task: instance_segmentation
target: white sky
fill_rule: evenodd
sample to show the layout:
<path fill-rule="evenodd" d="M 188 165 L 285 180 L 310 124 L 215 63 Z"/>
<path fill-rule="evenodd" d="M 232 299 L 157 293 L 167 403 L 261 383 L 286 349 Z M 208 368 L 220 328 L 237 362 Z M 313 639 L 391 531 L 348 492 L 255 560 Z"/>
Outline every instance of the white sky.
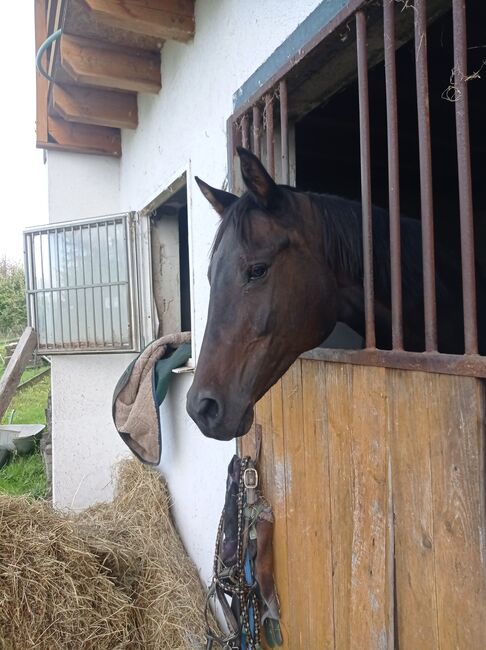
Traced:
<path fill-rule="evenodd" d="M 47 198 L 47 172 L 43 160 L 43 151 L 35 148 L 35 51 L 34 28 L 34 3 L 30 0 L 15 0 L 3 3 L 0 27 L 0 81 L 1 85 L 0 116 L 0 145 L 1 149 L 0 186 L 0 257 L 6 255 L 9 259 L 23 261 L 22 230 L 28 226 L 48 223 Z"/>

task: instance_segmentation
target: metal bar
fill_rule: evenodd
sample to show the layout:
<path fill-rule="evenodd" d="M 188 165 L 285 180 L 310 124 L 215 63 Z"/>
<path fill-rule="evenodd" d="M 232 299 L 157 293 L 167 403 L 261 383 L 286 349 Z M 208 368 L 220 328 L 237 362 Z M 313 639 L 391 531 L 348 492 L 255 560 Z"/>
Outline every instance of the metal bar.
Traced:
<path fill-rule="evenodd" d="M 241 119 L 242 139 L 242 146 L 247 149 L 251 148 L 250 147 L 249 130 L 249 118 L 248 113 L 245 113 Z"/>
<path fill-rule="evenodd" d="M 61 260 L 59 249 L 59 232 L 54 233 L 56 245 L 57 260 L 58 282 L 58 286 L 61 286 L 61 281 L 60 258 Z M 60 314 L 61 334 L 61 344 L 64 348 L 64 324 L 62 304 L 62 295 L 60 292 L 59 297 L 59 310 Z M 54 313 L 54 307 L 53 309 L 53 315 Z M 54 293 L 53 296 L 54 299 Z"/>
<path fill-rule="evenodd" d="M 70 292 L 68 288 L 67 292 L 68 314 L 68 323 L 69 337 L 69 341 L 71 348 L 73 345 L 72 339 L 71 318 L 71 312 L 70 305 L 71 307 L 70 296 Z M 64 242 L 64 248 L 65 268 L 67 284 L 69 285 L 68 258 L 67 260 L 67 231 L 64 231 L 63 244 Z"/>
<path fill-rule="evenodd" d="M 116 282 L 115 281 L 111 283 L 103 283 L 83 284 L 77 285 L 79 290 L 85 289 L 98 288 L 109 287 L 124 286 L 128 284 L 128 281 L 124 281 Z M 64 285 L 60 287 L 55 287 L 51 289 L 42 289 L 30 290 L 29 293 L 33 294 L 55 292 L 62 291 L 66 291 L 70 288 Z M 73 288 L 71 286 L 71 291 Z"/>
<path fill-rule="evenodd" d="M 120 342 L 120 346 L 124 345 L 123 344 L 123 330 L 121 312 L 121 303 L 120 280 L 120 267 L 118 247 L 117 224 L 114 224 L 115 232 L 115 244 L 116 258 L 117 278 L 118 304 L 119 320 Z"/>
<path fill-rule="evenodd" d="M 80 226 L 81 248 L 82 264 L 82 268 L 84 296 L 84 307 L 85 323 L 86 341 L 86 345 L 90 344 L 89 343 L 88 324 L 87 304 L 86 281 L 86 275 L 85 264 L 84 257 L 85 259 L 84 251 L 83 230 L 83 226 Z"/>
<path fill-rule="evenodd" d="M 90 246 L 89 257 L 90 261 L 91 279 L 93 283 L 94 281 L 93 251 L 92 236 L 92 226 L 89 226 L 89 242 Z M 93 320 L 93 325 L 94 343 L 96 347 L 97 341 L 97 330 L 96 325 L 95 306 L 95 302 L 94 287 L 91 292 L 91 296 Z"/>
<path fill-rule="evenodd" d="M 452 0 L 453 22 L 454 64 L 454 82 L 456 90 L 455 105 L 457 152 L 459 190 L 462 276 L 465 349 L 465 354 L 476 354 L 478 350 L 477 331 L 477 316 L 475 270 L 475 254 L 470 152 L 467 78 L 467 56 L 466 13 L 465 0 Z"/>
<path fill-rule="evenodd" d="M 261 112 L 259 106 L 255 105 L 252 110 L 253 114 L 253 127 L 252 132 L 253 144 L 252 149 L 254 154 L 261 158 Z"/>
<path fill-rule="evenodd" d="M 43 245 L 42 234 L 39 238 L 40 244 L 40 249 L 41 271 L 41 280 L 42 286 L 45 290 L 44 266 Z M 48 343 L 47 320 L 47 310 L 46 299 L 47 295 L 45 293 L 43 297 L 44 309 L 45 326 L 45 330 L 46 346 Z M 36 310 L 38 314 L 38 305 L 36 305 Z M 40 328 L 40 321 L 39 326 Z"/>
<path fill-rule="evenodd" d="M 275 167 L 274 144 L 274 128 L 273 105 L 273 95 L 269 93 L 270 94 L 265 95 L 265 112 L 266 132 L 267 166 L 267 170 L 271 177 L 275 178 Z"/>
<path fill-rule="evenodd" d="M 49 279 L 51 291 L 51 310 L 53 333 L 53 345 L 57 344 L 56 343 L 56 327 L 55 320 L 54 303 L 53 284 L 52 265 L 51 246 L 50 233 L 47 233 L 48 251 L 49 273 Z M 61 340 L 62 338 L 62 331 L 61 333 Z"/>
<path fill-rule="evenodd" d="M 422 250 L 424 293 L 425 341 L 426 351 L 437 351 L 437 316 L 436 303 L 434 235 L 433 212 L 432 177 L 430 121 L 428 87 L 426 0 L 415 0 L 414 9 L 417 105 L 419 145 L 420 182 L 421 202 Z"/>
<path fill-rule="evenodd" d="M 76 345 L 80 346 L 80 330 L 79 307 L 79 291 L 77 285 L 77 262 L 76 258 L 75 235 L 75 228 L 71 229 L 72 241 L 72 258 L 74 269 L 75 300 L 76 310 L 76 326 L 77 332 Z"/>
<path fill-rule="evenodd" d="M 101 307 L 102 333 L 102 346 L 106 345 L 105 335 L 104 312 L 103 287 L 100 289 L 101 299 Z M 102 268 L 101 251 L 100 234 L 99 230 L 100 224 L 96 224 L 97 232 L 98 249 L 99 267 L 99 271 L 100 283 L 102 283 Z"/>
<path fill-rule="evenodd" d="M 70 229 L 74 227 L 92 225 L 96 225 L 96 223 L 105 223 L 122 222 L 126 216 L 126 213 L 119 213 L 119 214 L 100 217 L 95 217 L 91 218 L 74 220 L 65 222 L 57 222 L 54 224 L 47 224 L 49 225 L 31 227 L 24 230 L 25 233 L 31 233 L 35 234 L 46 233 L 50 231 L 55 231 L 62 232 L 67 229 Z"/>
<path fill-rule="evenodd" d="M 109 246 L 109 228 L 108 224 L 105 224 L 106 241 L 107 253 L 108 277 L 108 284 L 111 285 L 111 263 L 110 257 Z M 108 288 L 109 294 L 110 315 L 111 331 L 111 336 L 112 348 L 115 345 L 114 340 L 113 309 L 112 300 L 111 286 Z"/>
<path fill-rule="evenodd" d="M 366 18 L 362 11 L 358 11 L 356 15 L 356 26 L 358 73 L 359 109 L 360 141 L 360 157 L 362 208 L 363 252 L 363 272 L 364 304 L 366 331 L 366 348 L 376 348 L 374 315 L 373 250 L 372 229 L 371 177 L 370 172 L 370 137 L 368 91 L 367 35 L 366 30 Z"/>
<path fill-rule="evenodd" d="M 282 184 L 287 185 L 289 184 L 289 163 L 288 140 L 288 101 L 287 84 L 286 79 L 281 80 L 279 85 L 280 105 L 280 118 L 281 140 L 281 166 Z"/>
<path fill-rule="evenodd" d="M 383 5 L 384 37 L 384 50 L 387 126 L 388 176 L 390 231 L 391 302 L 392 318 L 392 340 L 394 349 L 403 349 L 403 325 L 401 263 L 400 202 L 399 171 L 399 155 L 398 132 L 396 69 L 395 51 L 396 47 L 394 16 L 394 3 L 390 0 L 384 0 Z"/>
<path fill-rule="evenodd" d="M 303 354 L 300 358 L 322 361 L 405 369 L 446 374 L 481 377 L 486 378 L 486 357 L 477 355 L 453 355 L 435 352 L 413 352 L 401 350 L 378 350 L 374 349 L 346 350 L 316 348 Z"/>

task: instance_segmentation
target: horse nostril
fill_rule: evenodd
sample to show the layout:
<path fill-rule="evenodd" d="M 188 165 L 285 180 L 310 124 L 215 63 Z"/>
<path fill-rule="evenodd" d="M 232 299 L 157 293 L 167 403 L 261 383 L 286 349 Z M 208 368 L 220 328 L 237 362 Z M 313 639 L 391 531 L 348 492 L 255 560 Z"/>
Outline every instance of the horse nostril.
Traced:
<path fill-rule="evenodd" d="M 217 401 L 211 398 L 204 398 L 200 400 L 197 410 L 199 415 L 205 417 L 209 421 L 213 421 L 217 419 L 220 409 Z"/>

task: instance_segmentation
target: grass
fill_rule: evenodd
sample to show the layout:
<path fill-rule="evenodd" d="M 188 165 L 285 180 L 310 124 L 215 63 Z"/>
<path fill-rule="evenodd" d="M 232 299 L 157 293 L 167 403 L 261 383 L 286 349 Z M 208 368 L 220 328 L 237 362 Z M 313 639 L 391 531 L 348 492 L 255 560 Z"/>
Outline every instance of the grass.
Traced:
<path fill-rule="evenodd" d="M 43 498 L 46 493 L 46 478 L 42 459 L 39 451 L 27 456 L 17 456 L 7 465 L 0 469 L 0 493 L 15 495 L 27 495 L 33 498 Z"/>
<path fill-rule="evenodd" d="M 28 495 L 34 498 L 43 498 L 46 493 L 46 480 L 44 467 L 41 455 L 38 450 L 28 456 L 13 455 L 8 465 L 0 469 L 0 493 L 5 493 L 13 495 Z M 41 380 L 16 392 L 2 420 L 3 425 L 8 423 L 13 413 L 12 422 L 18 424 L 45 424 L 46 420 L 45 413 L 50 386 L 50 375 L 46 374 Z M 42 368 L 29 368 L 22 374 L 21 383 L 41 372 Z M 0 367 L 0 377 L 2 376 L 5 368 L 2 363 Z M 3 354 L 3 346 L 0 340 L 0 354 Z"/>

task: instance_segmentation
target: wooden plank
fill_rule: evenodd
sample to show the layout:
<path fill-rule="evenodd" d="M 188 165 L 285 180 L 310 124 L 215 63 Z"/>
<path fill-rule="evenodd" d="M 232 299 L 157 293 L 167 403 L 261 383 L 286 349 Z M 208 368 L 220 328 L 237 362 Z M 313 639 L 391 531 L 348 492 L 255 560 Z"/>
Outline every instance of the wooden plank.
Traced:
<path fill-rule="evenodd" d="M 326 364 L 326 400 L 330 441 L 332 537 L 334 576 L 334 593 L 336 648 L 393 648 L 393 584 L 391 536 L 390 497 L 388 484 L 389 462 L 386 410 L 385 370 Z"/>
<path fill-rule="evenodd" d="M 303 490 L 305 494 L 301 506 L 304 519 L 304 528 L 299 532 L 306 543 L 300 558 L 301 568 L 306 574 L 309 614 L 309 647 L 325 650 L 334 648 L 334 616 L 332 554 L 329 440 L 326 413 L 326 405 L 322 398 L 325 393 L 326 381 L 326 365 L 302 360 L 303 408 L 303 430 L 305 470 Z"/>
<path fill-rule="evenodd" d="M 353 506 L 353 530 L 350 607 L 350 648 L 375 648 L 382 650 L 394 647 L 393 613 L 389 606 L 393 601 L 393 574 L 389 572 L 391 567 L 390 530 L 393 521 L 389 518 L 389 447 L 387 425 L 386 370 L 381 368 L 354 367 L 353 380 L 351 447 Z"/>
<path fill-rule="evenodd" d="M 61 118 L 49 116 L 48 121 L 49 134 L 50 138 L 49 142 L 43 146 L 48 149 L 56 149 L 81 153 L 86 153 L 98 155 L 107 155 L 118 157 L 121 155 L 121 136 L 119 130 L 107 127 L 95 126 L 72 123 L 66 121 Z"/>
<path fill-rule="evenodd" d="M 130 93 L 71 86 L 63 86 L 56 84 L 52 90 L 53 108 L 65 121 L 118 128 L 135 129 L 138 123 L 137 95 Z"/>
<path fill-rule="evenodd" d="M 160 54 L 145 52 L 128 51 L 120 48 L 105 47 L 90 39 L 64 34 L 61 39 L 61 45 L 60 50 L 62 67 L 76 83 L 108 89 L 121 90 L 135 92 L 158 93 L 161 87 L 160 76 Z"/>
<path fill-rule="evenodd" d="M 189 0 L 85 0 L 97 22 L 118 28 L 166 40 L 173 40 L 186 42 L 193 38 L 195 26 L 194 15 L 194 0 Z"/>
<path fill-rule="evenodd" d="M 20 339 L 0 381 L 0 419 L 2 418 L 15 392 L 23 372 L 37 345 L 37 338 L 36 333 L 31 327 L 27 327 L 24 331 Z"/>
<path fill-rule="evenodd" d="M 275 579 L 280 602 L 282 635 L 284 643 L 283 650 L 290 650 L 290 629 L 293 624 L 293 613 L 290 606 L 290 591 L 288 561 L 287 486 L 286 488 L 287 461 L 285 451 L 285 435 L 283 417 L 284 406 L 282 392 L 282 382 L 281 380 L 271 390 L 272 449 L 273 460 L 272 475 L 274 486 L 272 493 L 272 505 L 275 519 L 274 538 L 274 563 Z"/>
<path fill-rule="evenodd" d="M 48 140 L 47 112 L 48 82 L 37 70 L 36 75 L 36 143 L 38 147 L 42 147 Z M 34 10 L 35 12 L 35 55 L 47 36 L 46 13 L 46 0 L 35 0 Z"/>
<path fill-rule="evenodd" d="M 435 581 L 432 488 L 432 475 L 430 455 L 430 427 L 434 425 L 435 410 L 430 418 L 434 392 L 433 376 L 429 374 L 395 370 L 388 370 L 387 375 L 388 392 L 390 396 L 389 415 L 392 458 L 395 523 L 396 618 L 397 641 L 400 648 L 413 650 L 422 648 L 432 650 L 438 648 L 437 605 Z"/>
<path fill-rule="evenodd" d="M 434 510 L 434 549 L 438 618 L 439 644 L 441 648 L 486 648 L 486 561 L 484 551 L 484 537 L 486 530 L 485 514 L 484 433 L 484 384 L 475 378 L 464 378 L 434 375 L 431 380 L 428 403 L 430 430 L 432 473 L 432 487 Z"/>
<path fill-rule="evenodd" d="M 308 534 L 309 524 L 306 505 L 309 498 L 309 488 L 306 475 L 305 448 L 303 425 L 303 406 L 301 361 L 297 360 L 282 378 L 283 420 L 285 443 L 285 474 L 287 517 L 287 538 L 289 589 L 289 612 L 291 617 L 288 621 L 288 648 L 314 648 L 311 637 L 310 602 L 308 579 L 310 558 L 314 555 Z"/>

